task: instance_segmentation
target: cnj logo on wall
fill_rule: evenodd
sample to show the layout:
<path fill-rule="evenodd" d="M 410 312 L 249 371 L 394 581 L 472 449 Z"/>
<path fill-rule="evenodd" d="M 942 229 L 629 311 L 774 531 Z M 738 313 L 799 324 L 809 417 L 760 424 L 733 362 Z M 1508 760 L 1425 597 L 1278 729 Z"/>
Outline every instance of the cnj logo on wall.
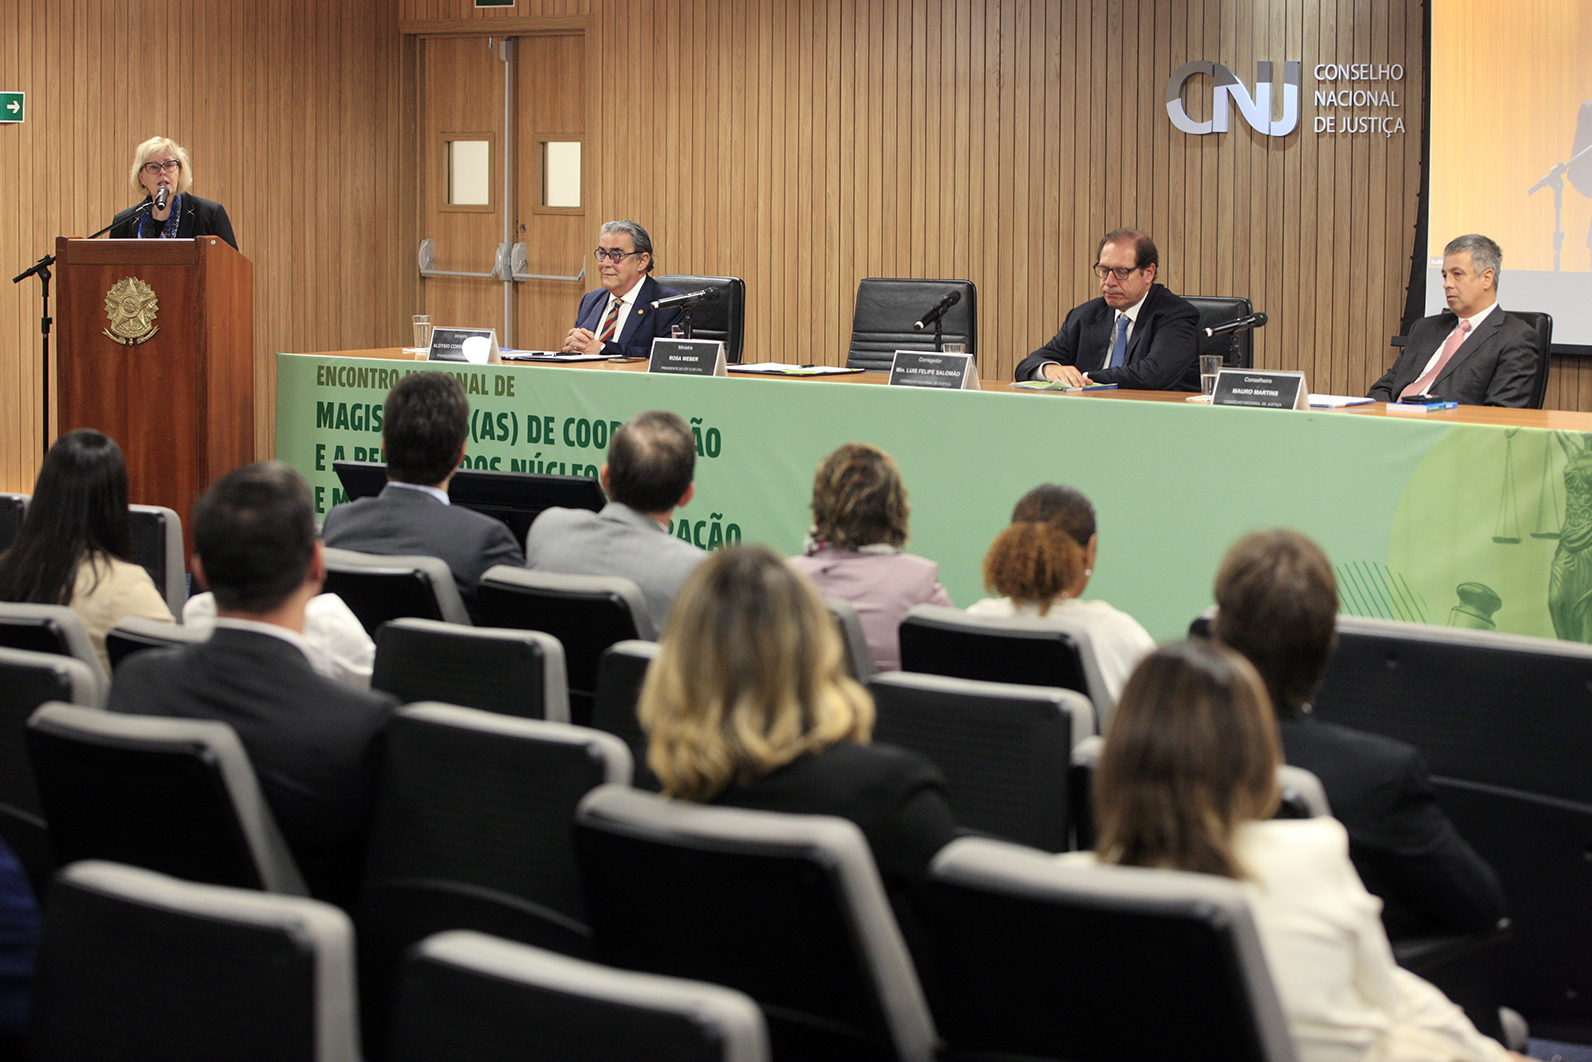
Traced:
<path fill-rule="evenodd" d="M 1234 72 L 1224 65 L 1207 61 L 1195 61 L 1178 68 L 1169 78 L 1166 88 L 1166 109 L 1172 124 L 1185 133 L 1196 135 L 1227 132 L 1229 128 L 1230 111 L 1235 106 L 1247 124 L 1262 135 L 1285 136 L 1297 129 L 1300 114 L 1301 62 L 1285 61 L 1282 89 L 1282 112 L 1280 117 L 1273 117 L 1274 107 L 1273 62 L 1258 61 L 1256 84 L 1252 94 Z M 1196 121 L 1189 117 L 1182 95 L 1188 82 L 1200 75 L 1211 77 L 1213 87 L 1208 120 Z"/>

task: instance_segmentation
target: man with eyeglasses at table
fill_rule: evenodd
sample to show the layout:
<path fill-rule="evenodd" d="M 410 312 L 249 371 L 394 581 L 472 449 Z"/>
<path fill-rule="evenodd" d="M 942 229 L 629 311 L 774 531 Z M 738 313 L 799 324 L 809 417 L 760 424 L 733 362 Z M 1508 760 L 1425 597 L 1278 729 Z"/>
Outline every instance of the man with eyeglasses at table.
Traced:
<path fill-rule="evenodd" d="M 567 335 L 560 350 L 565 353 L 603 354 L 612 357 L 648 358 L 653 338 L 670 336 L 672 326 L 680 320 L 682 312 L 677 306 L 654 311 L 651 302 L 681 294 L 677 290 L 660 285 L 650 274 L 655 264 L 650 236 L 639 223 L 627 220 L 605 222 L 600 231 L 599 245 L 594 252 L 601 288 L 587 293 L 580 302 L 576 325 Z"/>
<path fill-rule="evenodd" d="M 1093 271 L 1100 281 L 1101 296 L 1071 310 L 1053 339 L 1018 363 L 1015 380 L 1061 380 L 1069 386 L 1112 383 L 1124 389 L 1198 391 L 1197 309 L 1155 281 L 1158 270 L 1158 251 L 1151 238 L 1135 229 L 1119 229 L 1105 235 L 1098 247 Z"/>

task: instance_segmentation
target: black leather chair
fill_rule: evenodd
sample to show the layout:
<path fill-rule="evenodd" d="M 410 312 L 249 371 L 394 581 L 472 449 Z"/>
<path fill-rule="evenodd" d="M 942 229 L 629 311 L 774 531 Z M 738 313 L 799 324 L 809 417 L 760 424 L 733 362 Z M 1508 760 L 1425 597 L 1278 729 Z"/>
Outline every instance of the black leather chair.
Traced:
<path fill-rule="evenodd" d="M 1592 980 L 1592 863 L 1588 858 L 1592 827 L 1592 774 L 1588 773 L 1586 750 L 1592 747 L 1592 646 L 1557 640 L 1339 615 L 1337 645 L 1313 703 L 1316 718 L 1407 741 L 1423 751 L 1443 809 L 1460 833 L 1496 869 L 1508 900 L 1513 937 L 1502 945 L 1502 1001 L 1534 1020 L 1585 1024 L 1592 1016 L 1592 1000 L 1583 989 Z"/>
<path fill-rule="evenodd" d="M 942 320 L 943 341 L 966 343 L 968 354 L 977 355 L 977 330 L 976 285 L 966 280 L 867 278 L 859 282 L 847 367 L 888 372 L 896 350 L 933 350 L 933 326 L 919 333 L 911 327 L 950 290 L 961 292 L 961 300 L 946 312 Z"/>
<path fill-rule="evenodd" d="M 640 589 L 630 580 L 617 577 L 572 575 L 534 571 L 500 564 L 484 573 L 477 591 L 478 610 L 484 626 L 537 630 L 551 634 L 563 644 L 569 689 L 570 721 L 583 727 L 590 722 L 595 691 L 598 662 L 603 651 L 616 642 L 637 638 L 652 639 L 655 635 Z"/>
<path fill-rule="evenodd" d="M 0 493 L 0 550 L 8 548 L 14 540 L 19 530 L 30 499 L 30 495 L 17 493 Z"/>
<path fill-rule="evenodd" d="M 610 784 L 589 793 L 576 813 L 576 846 L 598 960 L 625 968 L 722 984 L 746 993 L 764 1008 L 775 1059 L 829 1059 L 931 1062 L 936 1038 L 923 994 L 863 834 L 851 821 L 827 816 L 784 814 L 684 803 Z"/>
<path fill-rule="evenodd" d="M 657 655 L 659 643 L 634 639 L 618 642 L 604 650 L 599 659 L 593 708 L 590 725 L 620 738 L 630 748 L 634 764 L 633 786 L 655 792 L 662 786 L 646 763 L 647 739 L 636 714 L 640 690 L 648 668 Z"/>
<path fill-rule="evenodd" d="M 1103 1062 L 1120 1059 L 1127 1041 L 1134 1056 L 1190 1062 L 1295 1062 L 1295 1048 L 1241 883 L 1211 875 L 1132 867 L 1063 866 L 1041 851 L 970 836 L 953 841 L 933 860 L 929 922 L 941 983 L 934 1013 L 947 1048 L 941 1059 Z"/>
<path fill-rule="evenodd" d="M 691 314 L 693 338 L 703 340 L 716 340 L 724 343 L 726 362 L 733 364 L 741 362 L 744 345 L 745 285 L 741 278 L 700 275 L 672 274 L 655 277 L 659 284 L 687 293 L 709 288 L 719 289 L 722 295 L 716 300 L 699 304 L 684 311 Z"/>
<path fill-rule="evenodd" d="M 127 617 L 117 623 L 106 635 L 106 649 L 113 672 L 127 656 L 149 649 L 174 648 L 207 641 L 212 631 L 208 628 L 199 628 L 142 617 Z"/>
<path fill-rule="evenodd" d="M 27 722 L 26 741 L 56 860 L 61 866 L 80 859 L 110 859 L 194 881 L 297 895 L 308 894 L 301 876 L 261 793 L 252 767 L 232 727 L 218 721 L 130 715 L 51 702 L 40 707 Z"/>
<path fill-rule="evenodd" d="M 182 524 L 180 517 L 174 510 L 163 506 L 134 504 L 129 506 L 130 542 L 131 559 L 146 569 L 174 617 L 180 618 L 188 595 Z"/>
<path fill-rule="evenodd" d="M 85 1059 L 270 1059 L 274 1062 L 357 1062 L 361 1057 L 354 1017 L 353 928 L 341 910 L 318 901 L 194 883 L 129 866 L 89 860 L 65 868 L 52 888 L 40 947 L 28 1056 L 34 1062 L 78 1062 Z"/>
<path fill-rule="evenodd" d="M 0 646 L 40 653 L 56 653 L 82 661 L 97 677 L 97 696 L 93 706 L 102 706 L 109 687 L 109 677 L 80 617 L 67 606 L 24 603 L 0 603 Z"/>
<path fill-rule="evenodd" d="M 36 897 L 44 897 L 49 878 L 57 867 L 25 742 L 26 721 L 40 705 L 54 700 L 89 706 L 100 702 L 99 678 L 81 661 L 53 653 L 39 653 L 0 647 L 0 836 L 12 850 L 28 876 Z"/>
<path fill-rule="evenodd" d="M 327 547 L 324 551 L 327 573 L 323 591 L 339 595 L 373 637 L 381 625 L 391 619 L 414 617 L 464 624 L 472 623 L 455 584 L 451 570 L 439 558 L 420 556 L 388 556 Z"/>
<path fill-rule="evenodd" d="M 1529 408 L 1540 409 L 1544 406 L 1546 392 L 1550 369 L 1550 356 L 1553 327 L 1553 317 L 1549 314 L 1541 312 L 1510 310 L 1509 313 L 1533 328 L 1537 335 L 1537 373 L 1533 389 L 1533 395 Z"/>
<path fill-rule="evenodd" d="M 824 597 L 824 603 L 836 622 L 838 633 L 842 641 L 848 675 L 859 682 L 866 682 L 876 671 L 872 650 L 868 645 L 860 616 L 855 606 L 849 602 L 838 598 Z"/>
<path fill-rule="evenodd" d="M 1068 772 L 1074 745 L 1094 731 L 1093 705 L 1079 692 L 1052 687 L 1031 687 L 892 671 L 873 676 L 867 684 L 877 706 L 874 740 L 918 750 L 939 766 L 946 779 L 946 796 L 959 825 L 1057 853 L 1068 849 L 1070 836 Z"/>
<path fill-rule="evenodd" d="M 950 607 L 919 605 L 910 610 L 899 628 L 903 671 L 985 681 L 1059 687 L 1081 692 L 1095 704 L 1096 732 L 1104 732 L 1113 706 L 1100 673 L 1086 629 L 1060 615 L 1041 619 L 975 616 Z"/>
<path fill-rule="evenodd" d="M 590 944 L 571 835 L 576 805 L 589 790 L 604 783 L 628 784 L 632 770 L 628 750 L 614 736 L 589 729 L 428 702 L 402 707 L 389 726 L 356 918 L 360 935 L 361 981 L 367 1040 L 375 1047 L 387 1028 L 395 972 L 403 949 L 437 931 L 469 928 L 571 954 L 590 955 Z"/>
<path fill-rule="evenodd" d="M 470 931 L 455 931 L 432 936 L 417 946 L 404 964 L 387 1062 L 522 1062 L 533 1045 L 535 1058 L 592 1062 L 634 1062 L 638 1059 L 668 1059 L 677 1062 L 765 1062 L 769 1058 L 766 1024 L 756 1003 L 738 991 L 701 982 L 619 970 Z"/>
<path fill-rule="evenodd" d="M 387 621 L 377 631 L 371 687 L 396 695 L 402 703 L 434 701 L 529 718 L 568 722 L 568 694 L 562 646 L 555 637 L 538 631 L 475 627 L 410 617 Z"/>
<path fill-rule="evenodd" d="M 1199 355 L 1223 355 L 1223 366 L 1237 368 L 1253 368 L 1253 330 L 1233 334 L 1205 338 L 1203 329 L 1251 315 L 1254 311 L 1249 298 L 1233 297 L 1183 296 L 1199 310 Z"/>

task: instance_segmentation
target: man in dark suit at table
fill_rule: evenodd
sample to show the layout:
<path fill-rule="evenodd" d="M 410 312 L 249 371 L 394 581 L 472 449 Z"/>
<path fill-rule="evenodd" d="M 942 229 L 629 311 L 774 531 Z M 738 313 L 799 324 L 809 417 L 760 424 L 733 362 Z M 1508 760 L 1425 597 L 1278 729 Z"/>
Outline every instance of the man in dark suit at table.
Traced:
<path fill-rule="evenodd" d="M 419 555 L 439 558 L 448 565 L 466 608 L 475 615 L 477 585 L 483 572 L 496 564 L 522 565 L 523 551 L 506 525 L 495 518 L 449 503 L 448 486 L 463 457 L 469 430 L 469 404 L 461 385 L 450 373 L 429 371 L 410 374 L 392 387 L 384 403 L 383 436 L 388 482 L 379 495 L 335 506 L 324 520 L 323 537 L 327 546 L 383 555 Z"/>
<path fill-rule="evenodd" d="M 1309 770 L 1321 780 L 1332 812 L 1349 833 L 1351 860 L 1368 890 L 1383 900 L 1382 919 L 1391 939 L 1491 931 L 1505 912 L 1503 892 L 1494 870 L 1460 835 L 1439 806 L 1421 753 L 1407 743 L 1313 719 L 1309 707 L 1333 650 L 1338 599 L 1334 573 L 1326 556 L 1314 542 L 1299 533 L 1280 529 L 1249 534 L 1232 545 L 1216 574 L 1213 637 L 1244 655 L 1255 666 L 1273 702 L 1286 763 Z"/>
<path fill-rule="evenodd" d="M 1191 304 L 1155 282 L 1158 272 L 1158 250 L 1149 236 L 1136 230 L 1120 229 L 1107 234 L 1100 242 L 1093 271 L 1100 281 L 1101 296 L 1072 309 L 1053 339 L 1018 363 L 1015 380 L 1060 380 L 1071 386 L 1113 383 L 1124 389 L 1199 391 L 1197 326 L 1198 310 Z"/>
<path fill-rule="evenodd" d="M 391 695 L 351 687 L 315 672 L 302 636 L 306 603 L 320 592 L 326 571 L 308 487 L 297 473 L 280 461 L 244 466 L 222 477 L 197 503 L 193 513 L 196 577 L 214 593 L 217 607 L 216 629 L 208 641 L 176 649 L 147 651 L 128 658 L 117 670 L 107 708 L 133 714 L 216 720 L 232 725 L 247 753 L 277 824 L 313 896 L 345 906 L 352 902 L 372 803 L 382 733 L 397 702 Z"/>
<path fill-rule="evenodd" d="M 594 251 L 601 288 L 587 293 L 581 300 L 575 327 L 569 331 L 560 350 L 564 352 L 647 358 L 653 339 L 671 335 L 671 327 L 680 321 L 682 312 L 677 306 L 654 311 L 651 302 L 681 294 L 677 290 L 662 286 L 650 275 L 655 264 L 650 236 L 639 223 L 627 220 L 605 222 L 601 229 L 598 248 Z"/>
<path fill-rule="evenodd" d="M 1471 233 L 1454 239 L 1445 248 L 1441 273 L 1448 310 L 1417 322 L 1392 368 L 1369 389 L 1368 398 L 1393 403 L 1405 396 L 1423 394 L 1462 404 L 1525 407 L 1533 398 L 1538 365 L 1536 331 L 1503 310 L 1496 300 L 1502 252 L 1491 238 Z"/>

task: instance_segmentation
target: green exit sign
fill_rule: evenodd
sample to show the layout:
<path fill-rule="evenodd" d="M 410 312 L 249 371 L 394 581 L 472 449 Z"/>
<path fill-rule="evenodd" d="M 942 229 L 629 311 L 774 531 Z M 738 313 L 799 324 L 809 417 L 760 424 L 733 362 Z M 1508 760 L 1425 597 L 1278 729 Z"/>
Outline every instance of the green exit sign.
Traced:
<path fill-rule="evenodd" d="M 25 99 L 25 92 L 0 92 L 0 123 L 20 123 L 24 121 Z"/>

